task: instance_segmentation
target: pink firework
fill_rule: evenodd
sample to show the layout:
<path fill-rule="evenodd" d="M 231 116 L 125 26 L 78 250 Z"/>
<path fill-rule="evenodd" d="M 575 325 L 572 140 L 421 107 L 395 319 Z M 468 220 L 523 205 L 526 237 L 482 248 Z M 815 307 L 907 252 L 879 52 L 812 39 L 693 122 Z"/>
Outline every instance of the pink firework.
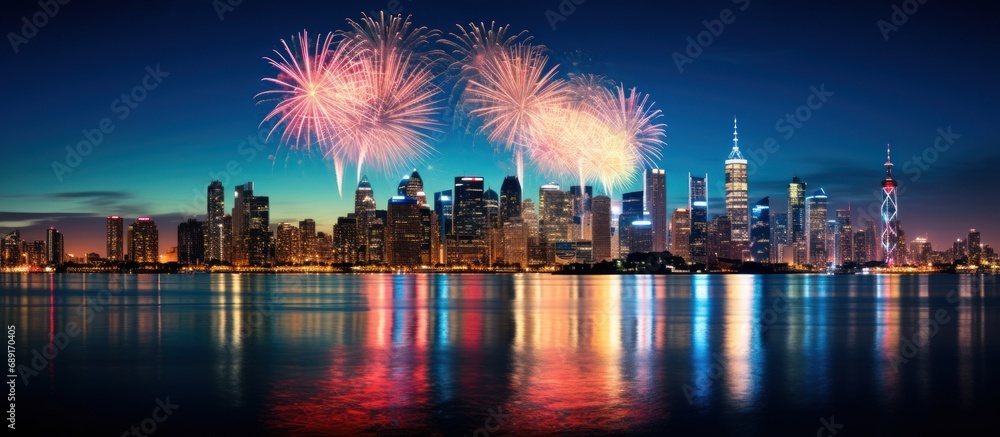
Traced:
<path fill-rule="evenodd" d="M 484 120 L 482 128 L 490 141 L 504 146 L 515 153 L 519 178 L 523 178 L 523 152 L 532 146 L 531 139 L 535 131 L 542 128 L 546 115 L 568 103 L 569 96 L 564 81 L 555 77 L 556 67 L 546 68 L 548 58 L 541 47 L 521 43 L 502 51 L 479 69 L 478 77 L 468 82 L 469 101 L 476 105 L 471 114 Z"/>

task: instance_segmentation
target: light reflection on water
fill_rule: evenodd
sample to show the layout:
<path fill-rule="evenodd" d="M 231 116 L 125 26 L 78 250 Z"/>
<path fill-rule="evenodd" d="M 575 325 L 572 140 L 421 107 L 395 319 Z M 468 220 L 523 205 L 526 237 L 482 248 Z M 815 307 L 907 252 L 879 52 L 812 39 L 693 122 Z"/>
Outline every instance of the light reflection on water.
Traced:
<path fill-rule="evenodd" d="M 862 423 L 916 409 L 960 406 L 973 415 L 992 401 L 997 382 L 986 375 L 996 363 L 996 337 L 987 337 L 987 323 L 997 315 L 997 282 L 958 276 L 760 276 L 726 275 L 657 276 L 418 275 L 0 275 L 2 315 L 18 324 L 22 363 L 31 358 L 29 350 L 50 344 L 67 322 L 78 321 L 83 328 L 50 367 L 33 378 L 24 395 L 36 408 L 24 414 L 60 413 L 71 405 L 82 415 L 105 417 L 112 430 L 114 408 L 94 412 L 78 406 L 96 391 L 107 405 L 144 403 L 151 393 L 167 393 L 198 406 L 198 411 L 170 419 L 177 429 L 201 429 L 214 417 L 225 417 L 246 434 L 355 432 L 472 434 L 493 411 L 504 414 L 503 432 L 528 434 L 579 433 L 653 433 L 664 430 L 704 429 L 755 434 L 813 429 L 816 418 L 835 411 Z M 951 317 L 930 340 L 900 365 L 900 344 L 931 323 L 938 308 Z M 951 304 L 946 297 L 953 289 L 961 299 Z M 90 322 L 81 316 L 90 309 L 96 314 Z M 108 301 L 92 300 L 107 289 Z"/>

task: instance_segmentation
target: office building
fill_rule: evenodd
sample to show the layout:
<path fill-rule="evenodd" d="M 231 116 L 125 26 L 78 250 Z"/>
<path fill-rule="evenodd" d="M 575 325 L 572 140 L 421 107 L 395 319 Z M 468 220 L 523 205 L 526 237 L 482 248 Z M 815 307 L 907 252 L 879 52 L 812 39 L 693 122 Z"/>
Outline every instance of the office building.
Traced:
<path fill-rule="evenodd" d="M 652 224 L 652 231 L 653 251 L 658 252 L 662 252 L 667 250 L 667 241 L 668 227 L 667 212 L 666 177 L 665 170 L 661 169 L 647 169 L 644 173 L 644 205 L 645 209 L 649 214 L 649 219 Z"/>
<path fill-rule="evenodd" d="M 686 261 L 690 261 L 690 211 L 685 208 L 677 208 L 672 215 L 671 226 L 672 242 L 671 251 L 672 255 L 680 257 Z"/>
<path fill-rule="evenodd" d="M 692 263 L 707 264 L 708 214 L 708 201 L 707 194 L 708 178 L 707 174 L 703 177 L 697 177 L 689 175 L 689 200 L 688 209 L 691 215 L 690 226 L 691 228 L 689 249 Z"/>
<path fill-rule="evenodd" d="M 593 198 L 591 206 L 592 222 L 592 257 L 595 262 L 599 262 L 612 259 L 611 244 L 611 201 L 610 197 L 601 195 Z"/>
<path fill-rule="evenodd" d="M 228 261 L 227 252 L 225 246 L 230 240 L 224 230 L 223 220 L 225 216 L 224 195 L 224 187 L 222 183 L 216 180 L 211 182 L 207 189 L 207 252 L 205 256 L 207 260 Z"/>
<path fill-rule="evenodd" d="M 759 263 L 771 263 L 771 243 L 770 206 L 769 197 L 764 197 L 755 204 L 752 210 L 751 218 L 750 241 L 750 249 L 753 261 Z"/>
<path fill-rule="evenodd" d="M 106 219 L 106 250 L 107 260 L 115 262 L 125 260 L 124 255 L 124 221 L 122 216 L 108 216 Z"/>
<path fill-rule="evenodd" d="M 158 230 L 154 221 L 148 217 L 139 217 L 133 224 L 128 227 L 128 256 L 131 261 L 141 263 L 155 263 L 159 261 L 158 244 Z"/>
<path fill-rule="evenodd" d="M 292 224 L 283 222 L 278 225 L 276 232 L 275 259 L 278 265 L 294 265 L 299 263 L 299 240 L 300 236 L 299 229 Z"/>
<path fill-rule="evenodd" d="M 379 249 L 374 247 L 370 239 L 370 230 L 374 224 L 376 207 L 376 203 L 372 187 L 366 175 L 361 178 L 355 192 L 354 207 L 355 220 L 357 227 L 356 232 L 357 238 L 358 262 L 363 263 L 373 262 L 374 260 L 381 259 L 381 255 L 375 252 Z"/>
<path fill-rule="evenodd" d="M 199 221 L 193 218 L 179 224 L 177 230 L 177 262 L 182 265 L 197 265 L 204 264 L 206 260 L 205 250 L 206 246 L 205 239 L 207 223 Z"/>
<path fill-rule="evenodd" d="M 827 265 L 827 239 L 828 221 L 827 216 L 828 198 L 824 190 L 821 188 L 806 198 L 806 238 L 807 256 L 806 263 L 812 265 L 816 268 L 821 268 L 825 269 Z"/>
<path fill-rule="evenodd" d="M 385 237 L 385 263 L 391 266 L 412 267 L 421 265 L 421 247 L 423 243 L 423 224 L 421 220 L 421 207 L 417 199 L 398 195 L 392 197 L 388 204 Z"/>
<path fill-rule="evenodd" d="M 749 240 L 749 209 L 747 161 L 740 152 L 738 145 L 738 137 L 735 117 L 734 120 L 733 147 L 725 163 L 726 214 L 729 218 L 731 225 L 732 258 L 742 258 L 742 251 L 747 248 Z"/>
<path fill-rule="evenodd" d="M 807 238 L 806 233 L 806 207 L 805 192 L 807 184 L 795 176 L 789 185 L 788 192 L 788 223 L 789 243 L 792 245 L 794 253 L 794 263 L 799 264 L 805 264 L 807 260 L 806 242 Z"/>
<path fill-rule="evenodd" d="M 850 207 L 846 209 L 837 209 L 836 228 L 836 265 L 844 265 L 854 261 L 854 235 L 851 222 L 851 211 Z"/>

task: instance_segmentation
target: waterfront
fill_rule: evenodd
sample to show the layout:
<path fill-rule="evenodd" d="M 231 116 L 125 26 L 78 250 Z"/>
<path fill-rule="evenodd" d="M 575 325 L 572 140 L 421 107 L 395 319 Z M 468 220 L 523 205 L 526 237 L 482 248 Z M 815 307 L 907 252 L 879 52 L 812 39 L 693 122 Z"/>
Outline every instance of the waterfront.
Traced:
<path fill-rule="evenodd" d="M 148 416 L 160 398 L 180 407 L 159 426 L 156 435 L 376 433 L 380 434 L 531 435 L 559 433 L 813 435 L 832 419 L 842 435 L 877 435 L 989 425 L 999 404 L 1000 378 L 989 373 L 1000 364 L 998 285 L 995 276 L 949 275 L 681 275 L 677 276 L 455 275 L 142 275 L 0 274 L 3 324 L 16 326 L 18 364 L 31 368 L 34 353 L 52 344 L 59 354 L 18 385 L 18 427 L 37 432 L 75 431 L 119 435 Z M 79 325 L 79 334 L 67 335 L 70 322 Z"/>

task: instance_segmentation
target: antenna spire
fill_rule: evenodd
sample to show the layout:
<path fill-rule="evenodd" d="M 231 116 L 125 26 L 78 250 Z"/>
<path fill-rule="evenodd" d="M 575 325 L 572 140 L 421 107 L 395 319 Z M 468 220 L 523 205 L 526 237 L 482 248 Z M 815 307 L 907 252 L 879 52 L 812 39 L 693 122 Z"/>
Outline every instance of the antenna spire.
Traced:
<path fill-rule="evenodd" d="M 736 159 L 741 160 L 745 159 L 741 153 L 738 146 L 738 139 L 737 120 L 734 115 L 734 131 L 733 146 L 732 151 L 728 158 L 730 160 Z"/>

